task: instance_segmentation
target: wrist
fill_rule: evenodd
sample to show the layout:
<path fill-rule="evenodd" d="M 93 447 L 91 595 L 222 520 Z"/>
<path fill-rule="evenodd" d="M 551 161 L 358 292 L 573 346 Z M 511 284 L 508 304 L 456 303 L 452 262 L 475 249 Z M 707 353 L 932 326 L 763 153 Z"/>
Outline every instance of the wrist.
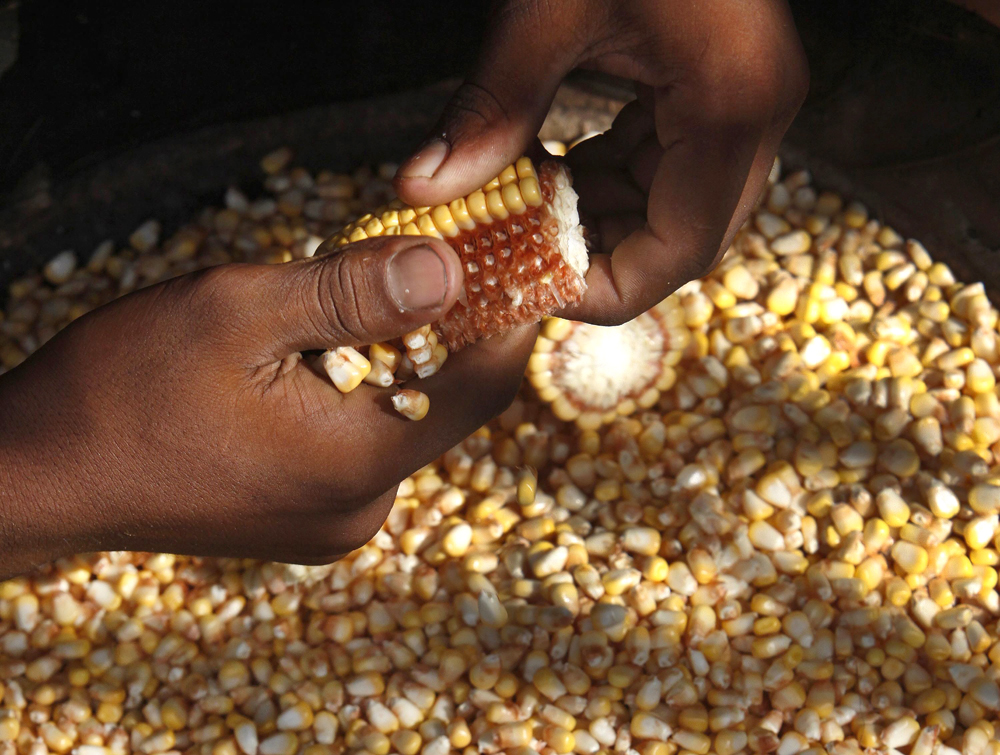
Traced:
<path fill-rule="evenodd" d="M 15 371 L 0 378 L 0 580 L 17 575 L 31 568 L 77 551 L 84 545 L 77 536 L 76 528 L 68 527 L 77 493 L 71 481 L 74 466 L 68 456 L 65 439 L 50 435 L 40 418 L 18 388 L 22 381 Z"/>
<path fill-rule="evenodd" d="M 20 455 L 7 445 L 5 429 L 0 425 L 0 529 L 0 580 L 18 575 L 29 569 L 58 557 L 54 540 L 46 531 L 43 523 L 45 516 L 32 516 L 45 504 L 35 499 L 31 492 L 34 482 L 34 476 L 28 469 Z"/>

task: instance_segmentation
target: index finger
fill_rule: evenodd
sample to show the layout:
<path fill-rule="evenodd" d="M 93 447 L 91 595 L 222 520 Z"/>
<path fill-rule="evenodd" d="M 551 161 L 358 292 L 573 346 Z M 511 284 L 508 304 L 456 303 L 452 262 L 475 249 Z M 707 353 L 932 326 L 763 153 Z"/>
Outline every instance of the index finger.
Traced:
<path fill-rule="evenodd" d="M 593 254 L 587 277 L 588 290 L 583 300 L 561 312 L 564 317 L 602 324 L 616 324 L 630 320 L 647 310 L 688 281 L 702 276 L 713 267 L 746 217 L 770 170 L 777 141 L 767 129 L 745 119 L 704 119 L 697 108 L 692 109 L 700 115 L 679 120 L 673 116 L 674 126 L 662 126 L 666 118 L 657 118 L 657 139 L 663 150 L 650 180 L 648 174 L 635 176 L 638 183 L 649 182 L 645 223 L 625 237 L 610 254 Z M 677 98 L 667 95 L 657 103 L 657 110 L 667 110 Z M 637 172 L 649 170 L 648 161 L 638 161 Z M 587 197 L 581 188 L 581 203 L 586 203 Z"/>
<path fill-rule="evenodd" d="M 443 204 L 480 188 L 526 152 L 539 131 L 560 83 L 576 62 L 579 44 L 565 23 L 560 23 L 560 15 L 569 9 L 568 4 L 526 3 L 499 3 L 486 36 L 475 69 L 454 94 L 427 142 L 399 168 L 394 182 L 398 196 L 412 205 Z"/>

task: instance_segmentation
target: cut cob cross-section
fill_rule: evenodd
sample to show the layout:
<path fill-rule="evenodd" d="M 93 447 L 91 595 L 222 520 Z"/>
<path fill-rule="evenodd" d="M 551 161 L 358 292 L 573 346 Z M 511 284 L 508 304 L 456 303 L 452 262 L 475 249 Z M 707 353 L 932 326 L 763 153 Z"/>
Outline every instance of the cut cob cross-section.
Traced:
<path fill-rule="evenodd" d="M 658 402 L 662 391 L 669 390 L 677 379 L 674 368 L 680 361 L 690 341 L 690 332 L 684 323 L 684 312 L 672 296 L 637 318 L 620 326 L 604 327 L 554 318 L 547 319 L 529 362 L 527 376 L 540 398 L 550 403 L 553 413 L 563 421 L 574 421 L 583 429 L 595 429 L 619 416 L 628 415 L 640 408 L 650 408 Z"/>
<path fill-rule="evenodd" d="M 463 263 L 466 282 L 458 303 L 432 327 L 438 341 L 452 352 L 479 339 L 536 321 L 582 298 L 586 288 L 584 277 L 590 264 L 568 168 L 556 161 L 546 161 L 536 170 L 531 160 L 523 156 L 480 190 L 442 206 L 413 208 L 395 201 L 355 220 L 325 244 L 334 248 L 368 238 L 389 235 L 421 235 L 442 238 L 454 248 Z"/>

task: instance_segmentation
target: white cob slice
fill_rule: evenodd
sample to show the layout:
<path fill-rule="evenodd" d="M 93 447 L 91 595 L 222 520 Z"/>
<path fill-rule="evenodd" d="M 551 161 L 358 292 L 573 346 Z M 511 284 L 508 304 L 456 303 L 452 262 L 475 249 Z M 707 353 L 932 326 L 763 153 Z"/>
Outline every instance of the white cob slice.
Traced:
<path fill-rule="evenodd" d="M 574 421 L 583 429 L 594 429 L 621 416 L 626 416 L 641 408 L 651 408 L 659 399 L 662 391 L 668 390 L 676 380 L 675 369 L 690 341 L 690 332 L 684 323 L 683 310 L 673 296 L 637 318 L 620 326 L 604 327 L 554 318 L 547 319 L 529 362 L 527 376 L 540 398 L 550 403 L 554 414 L 563 421 Z"/>

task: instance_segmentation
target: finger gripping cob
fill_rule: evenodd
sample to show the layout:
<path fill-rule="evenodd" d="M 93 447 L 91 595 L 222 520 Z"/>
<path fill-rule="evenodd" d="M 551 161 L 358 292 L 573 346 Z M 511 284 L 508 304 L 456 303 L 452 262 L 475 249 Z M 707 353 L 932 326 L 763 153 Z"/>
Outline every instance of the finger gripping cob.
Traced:
<path fill-rule="evenodd" d="M 392 382 L 402 382 L 411 377 L 428 377 L 439 370 L 449 354 L 478 340 L 540 319 L 581 299 L 586 289 L 585 276 L 590 262 L 568 168 L 555 161 L 546 161 L 536 169 L 529 157 L 522 157 L 482 188 L 448 204 L 431 207 L 409 207 L 397 200 L 353 221 L 326 243 L 335 249 L 364 239 L 387 235 L 416 235 L 440 238 L 449 243 L 462 261 L 466 281 L 458 301 L 442 320 L 406 335 L 398 345 L 405 357 L 367 371 L 355 368 L 359 361 L 344 349 L 331 363 L 347 362 L 354 378 L 346 381 L 341 374 L 334 384 L 352 390 L 363 380 L 380 386 L 388 382 L 387 371 L 394 375 Z M 382 344 L 369 352 L 370 359 L 382 361 L 379 353 L 394 346 Z"/>

